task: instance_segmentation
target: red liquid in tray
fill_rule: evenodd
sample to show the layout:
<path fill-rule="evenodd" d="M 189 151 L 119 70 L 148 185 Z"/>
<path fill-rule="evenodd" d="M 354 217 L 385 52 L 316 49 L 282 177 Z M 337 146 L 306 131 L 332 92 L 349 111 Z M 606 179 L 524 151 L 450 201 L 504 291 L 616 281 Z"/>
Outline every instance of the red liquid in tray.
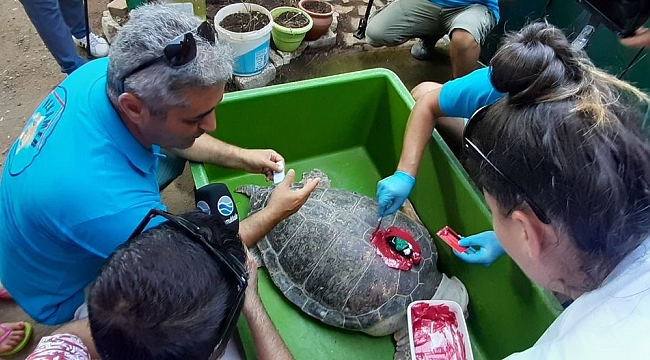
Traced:
<path fill-rule="evenodd" d="M 466 360 L 465 340 L 463 334 L 460 330 L 456 314 L 446 305 L 432 305 L 425 303 L 417 303 L 411 307 L 412 331 L 414 341 L 415 355 L 417 360 Z"/>

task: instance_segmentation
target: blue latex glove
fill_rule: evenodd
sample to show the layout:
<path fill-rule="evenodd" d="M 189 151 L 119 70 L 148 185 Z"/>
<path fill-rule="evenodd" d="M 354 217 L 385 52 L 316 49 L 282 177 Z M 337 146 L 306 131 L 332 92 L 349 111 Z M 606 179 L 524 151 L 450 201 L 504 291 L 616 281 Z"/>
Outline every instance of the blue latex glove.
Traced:
<path fill-rule="evenodd" d="M 396 212 L 403 204 L 409 195 L 415 183 L 415 178 L 406 172 L 401 171 L 397 171 L 392 175 L 385 178 L 378 182 L 376 197 L 379 204 L 378 211 L 378 215 L 381 217 L 390 215 Z"/>
<path fill-rule="evenodd" d="M 462 238 L 459 240 L 458 244 L 465 247 L 478 247 L 478 250 L 471 248 L 462 253 L 460 253 L 454 250 L 455 255 L 467 263 L 473 263 L 488 266 L 492 264 L 496 259 L 505 253 L 496 236 L 494 231 L 488 231 Z"/>

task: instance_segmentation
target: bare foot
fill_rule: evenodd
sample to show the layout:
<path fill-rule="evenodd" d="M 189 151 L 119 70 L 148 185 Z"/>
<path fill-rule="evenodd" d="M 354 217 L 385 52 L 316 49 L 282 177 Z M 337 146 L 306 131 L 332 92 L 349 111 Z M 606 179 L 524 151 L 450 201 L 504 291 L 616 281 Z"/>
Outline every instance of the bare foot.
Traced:
<path fill-rule="evenodd" d="M 8 292 L 0 285 L 0 299 L 2 299 L 11 300 L 12 298 Z"/>
<path fill-rule="evenodd" d="M 17 322 L 15 323 L 4 323 L 0 324 L 0 338 L 4 337 L 7 331 L 6 329 L 9 329 L 10 333 L 0 344 L 0 354 L 11 351 L 14 348 L 22 341 L 25 336 L 25 324 L 22 322 Z"/>

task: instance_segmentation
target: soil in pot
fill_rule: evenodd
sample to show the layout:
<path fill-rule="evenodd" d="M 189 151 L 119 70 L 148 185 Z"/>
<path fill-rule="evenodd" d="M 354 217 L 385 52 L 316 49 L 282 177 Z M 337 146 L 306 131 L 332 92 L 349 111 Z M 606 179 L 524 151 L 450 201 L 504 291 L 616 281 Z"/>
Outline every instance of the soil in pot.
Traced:
<path fill-rule="evenodd" d="M 274 18 L 274 22 L 279 25 L 289 28 L 301 28 L 309 24 L 309 20 L 306 16 L 301 13 L 297 12 L 291 12 L 287 11 Z"/>
<path fill-rule="evenodd" d="M 303 5 L 304 8 L 309 11 L 322 14 L 327 13 L 331 11 L 331 6 L 323 2 L 319 2 L 313 1 L 315 2 L 305 2 Z"/>
<path fill-rule="evenodd" d="M 219 24 L 222 28 L 230 31 L 240 33 L 255 31 L 264 28 L 270 21 L 267 15 L 258 11 L 252 11 L 245 13 L 235 13 L 227 15 Z"/>

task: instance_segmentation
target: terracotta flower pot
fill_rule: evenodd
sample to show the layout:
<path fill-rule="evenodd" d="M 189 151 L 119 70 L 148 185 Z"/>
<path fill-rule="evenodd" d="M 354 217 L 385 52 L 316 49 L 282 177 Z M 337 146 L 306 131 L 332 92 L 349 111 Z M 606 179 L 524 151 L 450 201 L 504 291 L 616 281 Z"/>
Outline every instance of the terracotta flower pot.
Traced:
<path fill-rule="evenodd" d="M 326 33 L 333 20 L 333 9 L 331 5 L 327 2 L 320 0 L 301 0 L 298 4 L 299 8 L 309 14 L 313 21 L 313 26 L 311 30 L 306 34 L 305 39 L 310 41 L 315 40 L 319 38 Z M 308 3 L 321 3 L 326 5 L 329 9 L 329 11 L 325 13 L 317 13 L 313 11 L 306 9 L 304 5 Z"/>

